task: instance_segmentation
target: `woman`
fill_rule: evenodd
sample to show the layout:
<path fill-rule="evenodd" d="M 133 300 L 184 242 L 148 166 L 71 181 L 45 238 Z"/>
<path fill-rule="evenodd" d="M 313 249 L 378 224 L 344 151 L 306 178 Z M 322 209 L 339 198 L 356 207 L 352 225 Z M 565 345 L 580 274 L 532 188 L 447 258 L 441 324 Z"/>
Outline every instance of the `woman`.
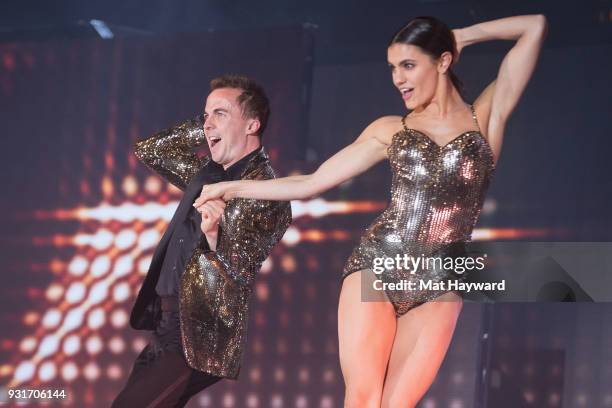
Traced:
<path fill-rule="evenodd" d="M 416 255 L 442 253 L 450 243 L 468 241 L 482 205 L 484 196 L 501 150 L 505 126 L 532 74 L 547 30 L 546 18 L 540 14 L 499 19 L 452 31 L 433 17 L 414 18 L 394 36 L 388 48 L 388 59 L 393 81 L 410 112 L 406 117 L 388 116 L 377 119 L 368 126 L 356 140 L 321 165 L 313 174 L 262 181 L 238 181 L 205 186 L 200 197 L 194 204 L 199 209 L 208 201 L 220 197 L 226 200 L 238 197 L 274 200 L 303 199 L 317 195 L 365 171 L 383 159 L 389 159 L 393 176 L 390 206 L 369 227 L 345 266 L 338 310 L 340 361 L 346 387 L 345 407 L 414 407 L 431 385 L 447 351 L 463 299 L 453 291 L 386 291 L 382 302 L 362 302 L 361 283 L 377 279 L 372 272 L 375 258 L 393 257 L 398 254 Z M 497 77 L 485 88 L 472 105 L 465 103 L 460 92 L 460 83 L 451 70 L 465 46 L 493 39 L 517 40 L 502 62 Z M 384 272 L 383 278 L 392 281 L 405 278 L 406 273 L 396 268 Z M 421 277 L 437 280 L 449 278 L 438 271 L 425 271 Z"/>

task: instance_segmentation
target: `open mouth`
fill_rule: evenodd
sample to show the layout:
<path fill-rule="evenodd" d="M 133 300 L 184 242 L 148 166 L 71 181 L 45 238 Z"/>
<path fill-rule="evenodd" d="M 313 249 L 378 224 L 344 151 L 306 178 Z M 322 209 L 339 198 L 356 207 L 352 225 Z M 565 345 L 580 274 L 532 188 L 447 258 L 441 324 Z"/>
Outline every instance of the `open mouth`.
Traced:
<path fill-rule="evenodd" d="M 412 96 L 414 88 L 401 88 L 400 91 L 403 99 L 406 100 L 410 98 Z"/>
<path fill-rule="evenodd" d="M 209 142 L 209 146 L 211 150 L 215 145 L 221 141 L 221 138 L 217 136 L 212 136 L 208 138 Z"/>

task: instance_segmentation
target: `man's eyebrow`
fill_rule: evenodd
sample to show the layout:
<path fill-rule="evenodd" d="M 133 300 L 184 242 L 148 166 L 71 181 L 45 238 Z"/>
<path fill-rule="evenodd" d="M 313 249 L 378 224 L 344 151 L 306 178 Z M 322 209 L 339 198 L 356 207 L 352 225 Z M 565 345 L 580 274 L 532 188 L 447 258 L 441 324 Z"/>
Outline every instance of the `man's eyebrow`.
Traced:
<path fill-rule="evenodd" d="M 216 108 L 214 109 L 213 109 L 212 113 L 222 112 L 223 113 L 227 113 L 228 111 L 227 109 L 223 108 Z M 209 114 L 209 113 L 205 111 L 203 114 L 204 116 L 208 116 Z"/>

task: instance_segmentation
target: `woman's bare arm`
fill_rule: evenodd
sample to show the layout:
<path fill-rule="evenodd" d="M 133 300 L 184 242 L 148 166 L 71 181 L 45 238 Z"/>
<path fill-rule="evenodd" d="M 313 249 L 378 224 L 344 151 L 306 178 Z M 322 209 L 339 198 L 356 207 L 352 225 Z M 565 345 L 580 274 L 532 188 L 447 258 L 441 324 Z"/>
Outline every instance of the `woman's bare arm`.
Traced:
<path fill-rule="evenodd" d="M 234 198 L 245 198 L 269 200 L 284 200 L 303 199 L 316 196 L 364 172 L 372 166 L 386 158 L 387 145 L 384 141 L 399 123 L 399 117 L 383 117 L 370 124 L 354 142 L 341 150 L 326 161 L 313 174 L 287 177 L 270 180 L 256 181 L 247 180 L 220 183 L 204 186 L 201 196 L 193 204 L 197 207 L 208 200 L 220 197 L 226 200 Z"/>
<path fill-rule="evenodd" d="M 486 136 L 497 159 L 501 150 L 505 125 L 524 91 L 534 71 L 548 27 L 545 15 L 526 15 L 499 19 L 481 23 L 454 31 L 458 50 L 466 46 L 489 40 L 516 40 L 515 44 L 503 59 L 496 79 L 489 84 L 476 100 L 474 105 L 479 117 L 485 121 L 486 127 Z"/>

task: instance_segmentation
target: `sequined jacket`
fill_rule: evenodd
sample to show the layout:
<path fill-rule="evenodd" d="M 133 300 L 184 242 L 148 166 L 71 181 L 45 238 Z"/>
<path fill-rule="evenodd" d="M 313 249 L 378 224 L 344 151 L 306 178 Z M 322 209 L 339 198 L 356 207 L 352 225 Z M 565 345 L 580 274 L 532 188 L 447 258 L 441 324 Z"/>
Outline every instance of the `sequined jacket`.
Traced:
<path fill-rule="evenodd" d="M 179 292 L 179 313 L 184 355 L 191 368 L 218 376 L 236 379 L 239 373 L 241 360 L 246 341 L 250 297 L 253 283 L 262 263 L 269 255 L 273 247 L 282 237 L 291 222 L 291 211 L 289 202 L 245 199 L 231 199 L 227 204 L 219 226 L 219 235 L 216 251 L 206 250 L 202 240 L 195 249 L 181 277 Z M 206 167 L 210 162 L 209 158 L 198 158 L 193 149 L 205 141 L 201 124 L 196 120 L 191 120 L 173 128 L 165 130 L 135 144 L 135 154 L 145 164 L 164 178 L 184 191 L 183 197 L 153 256 L 150 267 L 132 311 L 130 321 L 132 327 L 136 329 L 153 330 L 160 316 L 159 297 L 155 291 L 168 243 L 175 225 L 183 220 L 203 185 L 209 182 Z M 276 177 L 263 147 L 249 160 L 241 174 L 241 179 L 268 179 Z"/>

